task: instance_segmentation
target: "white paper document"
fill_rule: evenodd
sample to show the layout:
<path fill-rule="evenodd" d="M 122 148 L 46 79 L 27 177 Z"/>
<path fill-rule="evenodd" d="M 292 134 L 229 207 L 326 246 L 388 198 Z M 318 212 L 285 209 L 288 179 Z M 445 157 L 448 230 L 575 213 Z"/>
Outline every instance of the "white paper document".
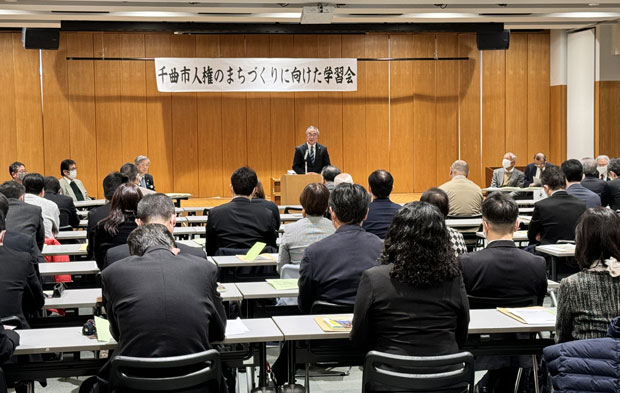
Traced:
<path fill-rule="evenodd" d="M 239 317 L 238 319 L 233 320 L 229 320 L 227 321 L 226 332 L 226 337 L 230 336 L 241 335 L 246 333 L 250 331 L 249 330 Z"/>
<path fill-rule="evenodd" d="M 507 308 L 507 311 L 520 318 L 524 320 L 527 324 L 532 325 L 545 325 L 554 324 L 556 320 L 555 311 L 554 309 L 536 308 Z"/>

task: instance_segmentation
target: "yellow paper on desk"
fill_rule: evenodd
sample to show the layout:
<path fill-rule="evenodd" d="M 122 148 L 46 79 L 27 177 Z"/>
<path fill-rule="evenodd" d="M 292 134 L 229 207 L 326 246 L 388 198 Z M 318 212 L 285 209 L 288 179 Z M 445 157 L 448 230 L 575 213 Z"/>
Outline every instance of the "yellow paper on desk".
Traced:
<path fill-rule="evenodd" d="M 298 281 L 297 277 L 292 279 L 266 279 L 267 284 L 268 283 L 277 290 L 288 290 L 297 289 L 298 287 Z"/>
<path fill-rule="evenodd" d="M 315 321 L 324 332 L 343 332 L 351 331 L 352 327 L 352 319 L 344 317 L 345 318 L 339 318 L 327 316 L 319 316 L 314 318 Z"/>
<path fill-rule="evenodd" d="M 196 238 L 191 240 L 195 241 L 194 242 L 200 245 L 203 245 L 203 247 L 206 243 L 206 238 Z"/>
<path fill-rule="evenodd" d="M 248 261 L 252 261 L 256 259 L 264 248 L 265 248 L 266 244 L 267 243 L 260 242 L 256 242 L 250 249 L 245 256 L 238 256 L 240 260 Z"/>
<path fill-rule="evenodd" d="M 555 310 L 539 306 L 535 306 L 533 307 L 509 308 L 504 308 L 498 307 L 497 310 L 506 315 L 522 323 L 530 325 L 543 325 L 554 324 L 556 319 Z"/>
<path fill-rule="evenodd" d="M 109 321 L 101 317 L 95 316 L 95 323 L 97 334 L 97 340 L 101 342 L 108 342 L 112 341 L 112 337 L 110 331 Z"/>
<path fill-rule="evenodd" d="M 87 243 L 85 243 L 80 246 L 80 251 L 86 251 L 87 249 L 87 245 L 88 247 Z"/>

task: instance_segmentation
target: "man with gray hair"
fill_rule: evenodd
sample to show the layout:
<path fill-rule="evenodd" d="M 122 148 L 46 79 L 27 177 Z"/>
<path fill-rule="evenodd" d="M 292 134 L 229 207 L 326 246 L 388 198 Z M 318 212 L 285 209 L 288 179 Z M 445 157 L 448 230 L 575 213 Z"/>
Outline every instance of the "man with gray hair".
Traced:
<path fill-rule="evenodd" d="M 491 187 L 517 187 L 521 188 L 524 186 L 525 176 L 523 172 L 515 168 L 517 156 L 513 152 L 508 152 L 503 156 L 502 167 L 494 170 L 491 185 Z"/>
<path fill-rule="evenodd" d="M 138 186 L 143 195 L 153 194 L 154 191 L 141 186 L 140 181 L 139 174 L 137 166 L 132 163 L 128 162 L 121 166 L 119 172 L 128 178 L 128 183 L 134 184 Z"/>
<path fill-rule="evenodd" d="M 343 183 L 354 184 L 352 177 L 349 173 L 339 173 L 334 179 L 334 188 Z"/>
<path fill-rule="evenodd" d="M 152 175 L 148 173 L 149 168 L 150 164 L 150 159 L 146 156 L 140 155 L 135 158 L 134 163 L 138 171 L 138 175 L 139 185 L 144 188 L 155 191 L 154 183 Z"/>
<path fill-rule="evenodd" d="M 482 191 L 479 186 L 467 178 L 469 171 L 468 164 L 462 160 L 457 160 L 451 165 L 449 175 L 451 180 L 438 187 L 448 194 L 449 202 L 449 216 L 466 216 L 479 215 L 481 211 L 481 207 L 483 199 Z"/>
<path fill-rule="evenodd" d="M 599 178 L 605 181 L 607 181 L 611 180 L 611 179 L 608 173 L 608 167 L 610 160 L 610 158 L 606 155 L 600 155 L 596 157 L 597 166 L 597 170 L 599 175 Z"/>
<path fill-rule="evenodd" d="M 334 166 L 330 165 L 325 167 L 322 169 L 321 174 L 323 178 L 323 183 L 331 193 L 335 187 L 334 182 L 335 177 L 339 175 L 341 173 L 340 169 Z"/>
<path fill-rule="evenodd" d="M 584 177 L 581 182 L 581 185 L 595 193 L 600 197 L 604 190 L 606 182 L 600 178 L 597 169 L 597 164 L 596 160 L 590 157 L 584 157 L 581 161 L 583 167 Z"/>
<path fill-rule="evenodd" d="M 326 147 L 318 143 L 318 140 L 320 133 L 317 127 L 311 125 L 306 130 L 306 143 L 303 144 L 296 147 L 292 168 L 297 174 L 303 174 L 311 172 L 319 173 L 320 174 L 323 168 L 330 165 L 330 158 Z"/>

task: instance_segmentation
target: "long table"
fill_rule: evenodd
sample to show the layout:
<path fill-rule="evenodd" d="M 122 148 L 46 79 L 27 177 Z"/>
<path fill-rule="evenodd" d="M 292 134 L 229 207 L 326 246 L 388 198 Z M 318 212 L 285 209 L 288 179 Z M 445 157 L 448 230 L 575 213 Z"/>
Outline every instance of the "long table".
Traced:
<path fill-rule="evenodd" d="M 240 259 L 236 256 L 216 256 L 208 257 L 221 268 L 238 267 L 268 266 L 276 266 L 278 262 L 278 254 L 273 254 L 267 254 L 272 256 L 274 259 L 264 259 L 258 258 L 253 261 L 244 261 Z"/>
<path fill-rule="evenodd" d="M 551 260 L 551 279 L 557 282 L 557 258 L 574 257 L 575 253 L 575 244 L 553 244 L 551 245 L 544 245 L 536 246 L 536 251 L 545 254 L 549 255 Z"/>
<path fill-rule="evenodd" d="M 64 245 L 45 245 L 41 253 L 44 256 L 71 255 L 87 255 L 86 244 L 66 244 Z"/>
<path fill-rule="evenodd" d="M 84 261 L 82 262 L 57 262 L 41 263 L 38 265 L 41 276 L 67 275 L 95 274 L 99 272 L 99 268 L 97 266 L 95 261 Z"/>

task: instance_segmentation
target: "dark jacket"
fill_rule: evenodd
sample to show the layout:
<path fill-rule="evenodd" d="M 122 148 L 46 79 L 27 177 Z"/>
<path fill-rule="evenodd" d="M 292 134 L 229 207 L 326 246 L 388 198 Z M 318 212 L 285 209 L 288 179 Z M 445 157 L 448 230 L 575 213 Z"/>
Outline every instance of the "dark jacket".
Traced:
<path fill-rule="evenodd" d="M 14 198 L 8 198 L 9 210 L 6 219 L 6 229 L 10 231 L 14 231 L 23 233 L 27 235 L 34 236 L 38 247 L 41 251 L 43 248 L 45 237 L 45 231 L 43 222 L 42 211 L 39 206 L 31 205 Z"/>
<path fill-rule="evenodd" d="M 33 237 L 18 232 L 6 231 L 4 238 L 4 246 L 5 246 L 19 252 L 29 253 L 30 259 L 33 264 L 39 280 L 41 279 L 39 272 L 39 263 L 46 263 L 46 262 Z"/>
<path fill-rule="evenodd" d="M 581 185 L 597 194 L 600 198 L 601 197 L 605 187 L 606 181 L 602 180 L 597 175 L 593 176 L 588 175 L 581 181 Z"/>
<path fill-rule="evenodd" d="M 105 262 L 105 258 L 107 250 L 116 246 L 127 243 L 127 239 L 129 235 L 137 226 L 133 218 L 125 217 L 125 221 L 118 226 L 118 233 L 114 236 L 105 230 L 103 221 L 100 221 L 96 228 L 95 232 L 94 249 L 93 247 L 96 263 L 100 270 L 103 270 Z"/>
<path fill-rule="evenodd" d="M 109 215 L 110 209 L 110 204 L 109 203 L 90 210 L 87 217 L 88 220 L 87 231 L 88 247 L 87 245 L 88 255 L 88 259 L 92 260 L 95 259 L 94 252 L 95 232 L 98 222 L 105 218 Z"/>
<path fill-rule="evenodd" d="M 300 276 L 298 282 L 299 290 L 298 305 L 302 312 L 308 314 L 314 301 L 321 300 L 341 304 L 354 304 L 362 272 L 376 265 L 383 246 L 382 241 L 375 235 L 368 233 L 358 225 L 343 225 L 337 229 L 335 233 L 307 247 L 300 264 Z"/>
<path fill-rule="evenodd" d="M 527 187 L 534 182 L 534 176 L 536 175 L 537 169 L 535 163 L 529 163 L 526 167 L 524 173 L 524 182 L 523 187 Z M 548 162 L 545 163 L 545 168 L 547 168 L 553 165 Z"/>
<path fill-rule="evenodd" d="M 257 198 L 252 198 L 251 202 L 258 205 L 270 210 L 272 213 L 276 221 L 275 227 L 277 231 L 280 227 L 281 223 L 280 213 L 278 207 L 274 202 L 263 199 Z"/>
<path fill-rule="evenodd" d="M 402 207 L 401 205 L 394 203 L 388 198 L 376 198 L 369 206 L 369 210 L 368 215 L 362 226 L 367 232 L 372 233 L 382 239 L 386 237 L 387 232 L 394 216 Z"/>
<path fill-rule="evenodd" d="M 12 355 L 15 348 L 20 344 L 19 335 L 15 331 L 5 330 L 2 324 L 0 324 L 0 365 L 8 360 Z"/>
<path fill-rule="evenodd" d="M 153 176 L 150 174 L 148 173 L 144 175 L 145 188 L 155 191 Z"/>
<path fill-rule="evenodd" d="M 263 242 L 272 247 L 277 247 L 276 243 L 277 235 L 276 220 L 271 211 L 258 204 L 251 202 L 248 198 L 238 197 L 228 203 L 214 208 L 210 210 L 206 230 L 206 249 L 208 255 L 214 255 L 219 248 L 249 249 L 257 242 Z"/>
<path fill-rule="evenodd" d="M 620 210 L 620 178 L 610 181 L 606 182 L 601 198 L 603 206 L 608 206 L 615 210 Z"/>
<path fill-rule="evenodd" d="M 480 297 L 507 298 L 537 296 L 539 305 L 542 305 L 547 290 L 546 263 L 544 258 L 522 250 L 516 247 L 513 241 L 507 240 L 499 240 L 491 242 L 485 249 L 476 252 L 459 255 L 464 284 L 468 295 Z"/>
<path fill-rule="evenodd" d="M 104 270 L 108 267 L 113 263 L 130 256 L 129 248 L 128 244 L 122 244 L 108 249 L 106 255 L 104 265 Z M 180 249 L 180 253 L 192 255 L 196 256 L 205 260 L 206 260 L 207 256 L 203 248 L 193 247 L 180 243 L 175 245 Z"/>
<path fill-rule="evenodd" d="M 44 197 L 49 200 L 53 202 L 58 206 L 60 215 L 60 230 L 64 230 L 73 228 L 77 228 L 79 226 L 80 218 L 78 217 L 76 209 L 72 198 L 68 196 L 58 194 L 54 192 L 46 190 Z"/>
<path fill-rule="evenodd" d="M 574 240 L 575 236 L 575 230 L 577 222 L 586 209 L 586 206 L 584 202 L 570 195 L 564 189 L 556 192 L 550 197 L 536 202 L 531 220 L 528 229 L 528 238 L 531 244 L 539 243 L 536 239 L 536 235 L 540 233 L 540 240 L 539 244 L 543 245 L 548 244 L 554 244 L 559 240 Z"/>
<path fill-rule="evenodd" d="M 559 393 L 585 392 L 592 393 L 616 393 L 620 391 L 620 317 L 616 317 L 612 321 L 608 330 L 607 337 L 601 338 L 573 341 L 544 348 L 543 353 L 549 371 L 552 377 L 554 392 Z"/>
<path fill-rule="evenodd" d="M 601 206 L 601 200 L 599 196 L 579 183 L 575 183 L 577 184 L 573 184 L 566 189 L 567 193 L 581 200 L 586 204 L 586 208 L 591 208 Z"/>
<path fill-rule="evenodd" d="M 305 174 L 305 161 L 307 161 L 307 173 L 311 172 L 320 173 L 325 166 L 329 166 L 331 164 L 327 148 L 323 145 L 316 143 L 315 148 L 315 159 L 314 164 L 311 163 L 309 155 L 306 157 L 306 152 L 308 151 L 308 147 L 307 143 L 305 143 L 296 147 L 292 168 L 297 174 Z"/>

